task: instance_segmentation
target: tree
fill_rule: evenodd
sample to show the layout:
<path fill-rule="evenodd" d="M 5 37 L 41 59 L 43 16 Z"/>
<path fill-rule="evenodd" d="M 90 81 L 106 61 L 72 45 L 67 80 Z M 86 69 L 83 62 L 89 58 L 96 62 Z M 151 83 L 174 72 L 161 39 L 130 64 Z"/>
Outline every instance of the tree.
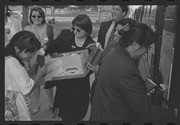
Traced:
<path fill-rule="evenodd" d="M 25 5 L 22 7 L 22 27 L 24 30 L 24 27 L 28 25 L 28 16 L 29 6 Z"/>

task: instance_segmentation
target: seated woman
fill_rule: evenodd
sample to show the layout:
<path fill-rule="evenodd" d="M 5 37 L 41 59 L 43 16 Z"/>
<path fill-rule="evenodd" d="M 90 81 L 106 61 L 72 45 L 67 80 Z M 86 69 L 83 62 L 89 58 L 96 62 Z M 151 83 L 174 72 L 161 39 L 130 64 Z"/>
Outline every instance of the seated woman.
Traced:
<path fill-rule="evenodd" d="M 88 109 L 89 103 L 89 95 L 90 89 L 89 78 L 91 73 L 87 73 L 86 77 L 73 79 L 69 79 L 58 81 L 53 81 L 48 83 L 52 86 L 56 86 L 56 92 L 54 100 L 53 111 L 57 111 L 59 110 L 58 116 L 62 118 L 63 122 L 76 122 L 82 120 L 86 114 Z M 71 29 L 63 29 L 57 38 L 50 44 L 49 45 L 45 51 L 45 55 L 50 54 L 50 55 L 54 53 L 62 53 L 80 50 L 86 49 L 86 48 L 89 44 L 94 43 L 94 42 L 90 35 L 92 32 L 92 24 L 90 19 L 87 15 L 83 14 L 80 14 L 73 19 L 72 24 L 73 25 Z"/>

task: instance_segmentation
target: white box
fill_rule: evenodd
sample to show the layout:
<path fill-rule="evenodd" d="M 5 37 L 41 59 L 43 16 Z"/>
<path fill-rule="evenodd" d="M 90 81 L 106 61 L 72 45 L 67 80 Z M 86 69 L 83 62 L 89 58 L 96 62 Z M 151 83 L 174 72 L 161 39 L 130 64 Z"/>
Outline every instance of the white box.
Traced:
<path fill-rule="evenodd" d="M 46 58 L 45 60 L 47 67 L 47 73 L 45 77 L 45 81 L 59 80 L 66 79 L 71 79 L 76 78 L 85 77 L 86 75 L 89 71 L 85 66 L 87 59 L 89 55 L 88 50 L 80 50 L 82 51 L 77 51 L 65 53 L 59 54 L 54 55 L 53 58 Z"/>

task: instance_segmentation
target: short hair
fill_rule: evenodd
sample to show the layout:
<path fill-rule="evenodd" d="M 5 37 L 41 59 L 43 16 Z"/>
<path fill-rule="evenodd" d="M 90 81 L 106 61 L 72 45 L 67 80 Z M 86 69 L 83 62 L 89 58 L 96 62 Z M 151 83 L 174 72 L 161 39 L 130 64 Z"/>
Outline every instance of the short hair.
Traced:
<path fill-rule="evenodd" d="M 40 49 L 41 44 L 40 42 L 32 32 L 28 31 L 22 31 L 18 32 L 11 38 L 10 43 L 6 46 L 5 51 L 5 56 L 10 56 L 10 55 L 18 59 L 21 64 L 23 65 L 22 61 L 19 58 L 16 54 L 14 47 L 16 46 L 20 51 L 21 53 L 23 50 L 27 50 L 24 52 L 31 52 L 29 53 L 35 52 Z"/>
<path fill-rule="evenodd" d="M 43 10 L 39 7 L 35 7 L 31 9 L 29 18 L 31 23 L 33 24 L 33 22 L 31 18 L 32 16 L 32 12 L 35 11 L 39 12 L 40 16 L 43 18 L 42 23 L 43 25 L 46 21 L 45 20 L 45 14 Z"/>
<path fill-rule="evenodd" d="M 126 16 L 129 10 L 128 5 L 119 5 L 121 8 L 123 13 L 124 11 L 125 13 L 124 18 Z"/>
<path fill-rule="evenodd" d="M 83 31 L 84 29 L 88 37 L 92 32 L 92 23 L 89 17 L 90 16 L 88 16 L 85 14 L 81 14 L 77 16 L 73 19 L 72 23 L 73 27 L 75 25 L 83 29 Z"/>
<path fill-rule="evenodd" d="M 124 25 L 129 24 L 130 28 L 134 26 L 136 22 L 134 19 L 130 18 L 124 18 L 122 19 L 117 22 L 116 21 L 115 27 L 119 24 L 121 24 L 122 26 L 126 26 Z"/>
<path fill-rule="evenodd" d="M 145 47 L 150 45 L 151 44 L 155 42 L 155 37 L 156 35 L 146 24 L 138 22 L 131 28 L 129 28 L 131 29 L 123 34 L 121 39 L 119 43 L 122 46 L 126 48 L 127 47 L 133 43 L 133 42 L 137 42 L 140 46 L 145 46 Z"/>

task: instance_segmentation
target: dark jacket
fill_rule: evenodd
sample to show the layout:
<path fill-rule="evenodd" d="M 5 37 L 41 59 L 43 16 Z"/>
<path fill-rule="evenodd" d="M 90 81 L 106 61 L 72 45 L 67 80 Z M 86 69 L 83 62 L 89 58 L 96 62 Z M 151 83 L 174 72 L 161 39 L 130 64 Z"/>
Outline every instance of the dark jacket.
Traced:
<path fill-rule="evenodd" d="M 106 21 L 101 23 L 98 35 L 98 40 L 97 41 L 101 44 L 103 49 L 104 49 L 105 39 L 107 32 L 113 21 L 114 20 L 108 20 L 110 21 Z"/>
<path fill-rule="evenodd" d="M 140 72 L 127 51 L 123 47 L 118 46 L 113 49 L 105 56 L 103 61 L 99 72 L 96 86 L 92 104 L 91 111 L 91 115 L 90 119 L 94 121 L 141 121 L 145 122 L 154 121 L 162 121 L 166 120 L 169 121 L 174 120 L 175 113 L 173 109 L 163 108 L 155 105 L 151 103 L 149 98 L 146 94 L 144 81 L 141 77 Z"/>
<path fill-rule="evenodd" d="M 48 45 L 47 49 L 45 51 L 45 55 L 50 54 L 50 55 L 54 53 L 64 53 L 70 51 L 72 50 L 67 50 L 67 47 L 71 45 L 72 44 L 71 42 L 72 38 L 73 40 L 75 36 L 74 34 L 71 30 L 67 29 L 63 29 L 56 39 Z M 85 49 L 86 46 L 91 43 L 94 43 L 93 38 L 92 40 L 91 36 L 88 36 L 86 39 L 86 40 L 83 46 L 82 45 L 82 49 Z"/>

